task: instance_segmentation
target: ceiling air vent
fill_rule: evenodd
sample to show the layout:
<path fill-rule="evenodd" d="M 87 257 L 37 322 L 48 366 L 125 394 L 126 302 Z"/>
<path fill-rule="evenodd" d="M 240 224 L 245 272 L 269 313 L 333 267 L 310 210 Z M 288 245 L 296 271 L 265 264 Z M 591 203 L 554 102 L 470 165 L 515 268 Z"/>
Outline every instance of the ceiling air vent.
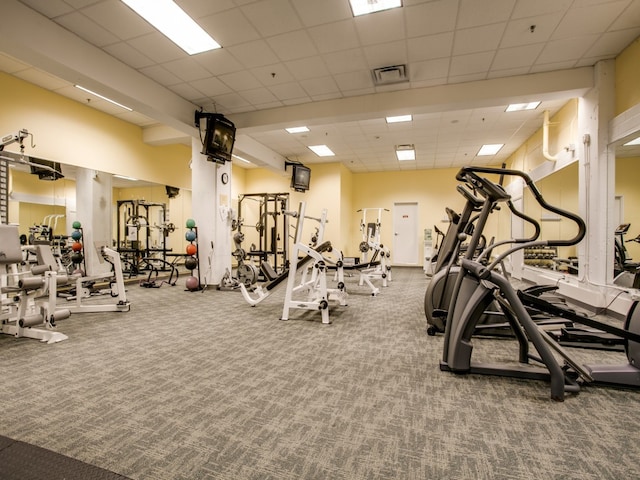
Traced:
<path fill-rule="evenodd" d="M 374 69 L 372 71 L 373 78 L 376 85 L 386 85 L 409 81 L 407 67 L 405 64 L 390 66 Z"/>

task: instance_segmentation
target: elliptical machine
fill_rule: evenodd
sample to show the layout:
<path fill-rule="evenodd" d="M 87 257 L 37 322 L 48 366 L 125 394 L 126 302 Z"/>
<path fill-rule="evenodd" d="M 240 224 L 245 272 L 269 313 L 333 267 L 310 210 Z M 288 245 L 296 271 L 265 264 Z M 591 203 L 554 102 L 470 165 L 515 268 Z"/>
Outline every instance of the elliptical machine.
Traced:
<path fill-rule="evenodd" d="M 523 172 L 485 167 L 465 167 L 455 176 L 458 180 L 473 186 L 486 200 L 480 214 L 482 219 L 489 214 L 492 202 L 507 202 L 509 197 L 501 186 L 479 175 L 490 174 L 517 176 L 524 180 L 537 202 L 542 208 L 574 223 L 578 231 L 574 237 L 567 240 L 559 239 L 522 243 L 507 250 L 486 266 L 465 256 L 461 261 L 447 316 L 442 359 L 439 369 L 460 374 L 474 373 L 506 376 L 549 381 L 552 400 L 563 401 L 568 392 L 578 393 L 582 383 L 604 384 L 631 387 L 640 387 L 640 369 L 635 366 L 640 360 L 640 310 L 635 302 L 628 315 L 625 327 L 621 329 L 575 315 L 571 320 L 600 328 L 604 331 L 622 336 L 626 341 L 627 364 L 617 365 L 582 365 L 574 359 L 533 321 L 522 300 L 523 296 L 516 291 L 505 277 L 496 271 L 496 266 L 506 257 L 519 250 L 533 246 L 570 246 L 578 243 L 585 237 L 586 229 L 584 221 L 578 216 L 547 203 L 529 176 Z M 471 336 L 486 307 L 495 299 L 501 304 L 519 344 L 519 365 L 498 365 L 471 362 L 473 346 Z M 528 352 L 530 342 L 538 353 L 534 356 Z M 470 246 L 479 241 L 478 235 L 474 234 L 470 240 Z M 543 364 L 542 368 L 529 365 L 530 360 Z M 561 364 L 556 355 L 561 355 L 565 363 Z M 539 307 L 552 309 L 540 302 Z"/>
<path fill-rule="evenodd" d="M 504 200 L 512 213 L 533 226 L 534 232 L 530 237 L 505 241 L 487 246 L 483 233 L 488 217 L 479 215 L 486 203 L 490 213 L 499 208 L 500 199 L 489 196 L 479 198 L 466 187 L 458 184 L 457 191 L 467 200 L 459 216 L 447 208 L 447 213 L 450 219 L 450 225 L 441 245 L 433 275 L 426 289 L 424 299 L 424 309 L 428 325 L 427 334 L 433 336 L 439 333 L 444 333 L 446 316 L 456 278 L 459 271 L 458 260 L 463 251 L 468 258 L 473 258 L 479 252 L 478 261 L 485 264 L 492 250 L 499 246 L 509 243 L 524 243 L 533 241 L 538 238 L 540 231 L 539 223 L 516 209 L 509 198 Z M 512 334 L 502 312 L 497 303 L 492 302 L 478 324 L 476 334 L 499 336 L 511 336 Z M 463 242 L 474 235 L 477 235 L 477 242 L 463 246 Z"/>

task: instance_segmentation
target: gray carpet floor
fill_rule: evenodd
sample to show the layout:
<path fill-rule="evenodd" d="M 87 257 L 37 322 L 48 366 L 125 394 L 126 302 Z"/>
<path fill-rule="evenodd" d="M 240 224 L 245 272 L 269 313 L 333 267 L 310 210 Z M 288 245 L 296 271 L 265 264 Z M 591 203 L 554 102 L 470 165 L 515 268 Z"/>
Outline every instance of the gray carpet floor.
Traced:
<path fill-rule="evenodd" d="M 239 292 L 208 289 L 201 292 L 185 292 L 182 276 L 177 286 L 148 289 L 133 284 L 127 289 L 133 307 L 129 313 L 76 314 L 59 323 L 59 329 L 70 339 L 54 345 L 0 335 L 0 400 L 3 406 L 0 434 L 45 448 L 134 479 L 585 479 L 640 478 L 640 392 L 588 386 L 562 403 L 550 401 L 548 385 L 543 382 L 472 375 L 459 376 L 438 370 L 443 338 L 426 336 L 422 297 L 428 280 L 420 269 L 394 268 L 393 281 L 374 298 L 352 278 L 347 280 L 349 306 L 331 308 L 332 325 L 323 325 L 316 312 L 293 310 L 289 321 L 280 321 L 284 285 L 256 307 L 247 306 Z M 475 340 L 474 360 L 513 360 L 516 354 L 510 340 Z M 581 350 L 574 354 L 582 361 L 625 362 L 622 353 Z"/>

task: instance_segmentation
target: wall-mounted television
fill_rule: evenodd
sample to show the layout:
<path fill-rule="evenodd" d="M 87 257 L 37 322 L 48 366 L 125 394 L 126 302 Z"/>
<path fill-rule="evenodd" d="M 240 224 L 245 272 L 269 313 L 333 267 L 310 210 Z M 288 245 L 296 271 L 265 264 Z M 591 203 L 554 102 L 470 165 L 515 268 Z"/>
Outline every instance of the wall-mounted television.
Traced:
<path fill-rule="evenodd" d="M 235 124 L 220 114 L 211 114 L 207 116 L 207 124 L 204 142 L 204 150 L 202 153 L 207 155 L 208 159 L 215 162 L 222 163 L 233 160 L 231 157 L 235 140 Z"/>
<path fill-rule="evenodd" d="M 30 166 L 30 173 L 38 176 L 40 180 L 54 181 L 60 178 L 64 178 L 62 172 L 60 163 L 31 157 L 29 157 L 28 162 Z"/>
<path fill-rule="evenodd" d="M 310 168 L 301 164 L 292 164 L 293 169 L 292 173 L 291 182 L 291 187 L 296 191 L 300 192 L 304 192 L 308 190 L 310 186 L 310 180 L 311 172 Z"/>

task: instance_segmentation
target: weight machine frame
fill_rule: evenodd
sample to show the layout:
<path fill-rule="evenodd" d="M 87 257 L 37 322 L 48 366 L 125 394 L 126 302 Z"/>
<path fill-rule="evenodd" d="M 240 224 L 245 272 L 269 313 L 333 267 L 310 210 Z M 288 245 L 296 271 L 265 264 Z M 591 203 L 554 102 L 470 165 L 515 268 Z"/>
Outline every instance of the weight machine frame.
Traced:
<path fill-rule="evenodd" d="M 259 257 L 260 263 L 267 262 L 277 272 L 285 270 L 289 265 L 288 241 L 289 237 L 289 219 L 284 213 L 289 209 L 289 192 L 284 193 L 262 193 L 240 194 L 238 198 L 238 232 L 241 233 L 244 226 L 242 212 L 242 205 L 245 200 L 251 200 L 259 202 L 259 222 L 255 225 L 258 232 L 258 242 L 257 249 L 246 251 L 248 257 Z M 280 235 L 282 246 L 278 249 L 278 233 Z M 282 216 L 282 222 L 278 221 L 278 216 Z M 282 261 L 278 262 L 280 257 Z"/>
<path fill-rule="evenodd" d="M 162 213 L 162 226 L 166 225 L 167 220 L 166 203 L 161 203 L 147 202 L 143 200 L 119 200 L 117 203 L 117 252 L 121 254 L 126 263 L 130 263 L 130 268 L 129 273 L 136 276 L 139 272 L 140 266 L 146 263 L 144 259 L 156 253 L 161 253 L 163 262 L 166 263 L 166 257 L 169 250 L 166 245 L 167 237 L 163 231 L 161 248 L 154 248 L 150 246 L 151 236 L 151 229 L 155 226 L 149 223 L 149 216 L 151 208 L 160 208 Z M 128 240 L 127 228 L 137 228 L 136 240 Z M 143 228 L 146 230 L 142 238 L 140 234 Z M 146 223 L 140 224 L 139 219 L 144 219 Z M 127 212 L 123 207 L 132 209 Z M 130 221 L 139 221 L 137 225 Z"/>

